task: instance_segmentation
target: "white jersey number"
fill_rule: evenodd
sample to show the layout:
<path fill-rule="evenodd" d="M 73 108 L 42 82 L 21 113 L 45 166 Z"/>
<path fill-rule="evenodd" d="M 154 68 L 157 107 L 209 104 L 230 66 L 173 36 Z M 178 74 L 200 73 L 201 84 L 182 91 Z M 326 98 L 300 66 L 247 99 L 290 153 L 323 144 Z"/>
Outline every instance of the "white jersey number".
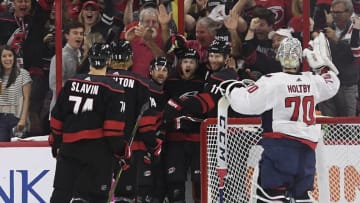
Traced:
<path fill-rule="evenodd" d="M 315 123 L 315 119 L 314 114 L 315 107 L 314 104 L 315 104 L 313 96 L 306 96 L 302 98 L 299 96 L 295 96 L 297 97 L 289 97 L 285 98 L 285 107 L 288 108 L 293 108 L 293 112 L 291 117 L 290 120 L 293 121 L 299 121 L 300 114 L 302 113 L 302 121 L 308 125 L 311 125 Z"/>
<path fill-rule="evenodd" d="M 83 98 L 78 96 L 70 96 L 69 99 L 69 101 L 71 101 L 75 102 L 74 109 L 73 107 L 73 112 L 74 114 L 78 114 L 80 107 L 81 104 L 83 103 L 82 107 L 81 112 L 90 111 L 94 110 L 93 109 L 93 99 L 91 98 L 86 98 L 83 102 Z"/>

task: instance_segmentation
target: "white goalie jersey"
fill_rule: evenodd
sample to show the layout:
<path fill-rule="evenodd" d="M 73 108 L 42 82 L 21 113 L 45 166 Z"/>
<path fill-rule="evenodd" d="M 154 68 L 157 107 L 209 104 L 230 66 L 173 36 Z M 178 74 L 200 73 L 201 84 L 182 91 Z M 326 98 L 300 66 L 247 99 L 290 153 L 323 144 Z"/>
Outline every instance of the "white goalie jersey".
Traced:
<path fill-rule="evenodd" d="M 225 95 L 233 109 L 241 114 L 258 115 L 264 113 L 265 111 L 272 110 L 272 131 L 282 133 L 298 138 L 308 140 L 312 142 L 317 142 L 320 135 L 320 126 L 315 125 L 315 107 L 318 103 L 329 99 L 335 95 L 339 89 L 340 83 L 338 77 L 331 70 L 326 73 L 321 75 L 317 75 L 310 72 L 303 72 L 299 74 L 290 74 L 282 72 L 262 76 L 257 82 L 247 87 L 235 87 L 229 92 L 227 91 Z"/>

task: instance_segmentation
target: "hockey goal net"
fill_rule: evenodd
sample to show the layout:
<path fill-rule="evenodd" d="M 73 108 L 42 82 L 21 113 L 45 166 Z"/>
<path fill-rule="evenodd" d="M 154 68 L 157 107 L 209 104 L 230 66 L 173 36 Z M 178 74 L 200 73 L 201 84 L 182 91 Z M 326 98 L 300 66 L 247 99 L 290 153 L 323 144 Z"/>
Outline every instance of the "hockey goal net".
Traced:
<path fill-rule="evenodd" d="M 312 195 L 316 201 L 323 203 L 328 202 L 337 202 L 341 203 L 352 202 L 360 202 L 360 117 L 347 117 L 345 118 L 317 118 L 317 124 L 321 125 L 323 136 L 323 140 L 320 141 L 316 150 L 317 165 L 314 189 Z M 224 202 L 231 203 L 245 203 L 254 202 L 254 196 L 256 188 L 255 184 L 257 179 L 257 170 L 258 162 L 261 156 L 262 148 L 256 144 L 261 137 L 262 131 L 259 118 L 229 118 L 227 129 L 227 175 L 225 179 L 224 194 Z M 201 129 L 201 153 L 202 203 L 219 203 L 219 179 L 216 171 L 217 161 L 217 121 L 214 117 L 203 121 Z"/>

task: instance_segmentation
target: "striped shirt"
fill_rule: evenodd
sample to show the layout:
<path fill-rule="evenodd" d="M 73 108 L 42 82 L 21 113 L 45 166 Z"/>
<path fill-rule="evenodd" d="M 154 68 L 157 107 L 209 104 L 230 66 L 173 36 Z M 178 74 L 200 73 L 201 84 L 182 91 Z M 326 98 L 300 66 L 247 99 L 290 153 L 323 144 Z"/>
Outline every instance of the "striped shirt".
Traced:
<path fill-rule="evenodd" d="M 3 76 L 2 81 L 0 99 L 0 106 L 9 106 L 16 107 L 21 104 L 20 101 L 21 97 L 23 96 L 22 87 L 26 84 L 32 81 L 30 77 L 29 73 L 27 70 L 20 68 L 20 72 L 15 81 L 10 87 L 6 88 L 5 88 L 8 82 L 8 80 L 9 76 Z M 15 114 L 19 113 L 15 111 L 16 112 L 11 112 Z M 18 108 L 10 108 L 13 109 L 20 109 Z M 7 112 L 7 113 L 11 113 L 9 112 Z"/>

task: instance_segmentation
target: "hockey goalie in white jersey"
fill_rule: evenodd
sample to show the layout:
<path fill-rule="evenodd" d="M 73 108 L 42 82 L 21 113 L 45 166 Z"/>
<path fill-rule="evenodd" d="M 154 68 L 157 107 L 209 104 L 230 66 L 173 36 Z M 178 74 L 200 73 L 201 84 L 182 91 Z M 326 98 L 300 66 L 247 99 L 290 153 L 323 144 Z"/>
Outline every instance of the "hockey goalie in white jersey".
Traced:
<path fill-rule="evenodd" d="M 257 196 L 258 202 L 312 202 L 307 195 L 313 188 L 315 169 L 315 148 L 321 134 L 319 125 L 315 125 L 315 105 L 332 97 L 338 92 L 340 84 L 337 74 L 337 70 L 331 61 L 326 38 L 321 32 L 320 35 L 311 42 L 312 49 L 306 49 L 302 52 L 301 43 L 295 38 L 287 38 L 282 41 L 276 56 L 283 68 L 283 72 L 274 73 L 262 76 L 259 80 L 244 88 L 241 82 L 235 82 L 227 85 L 225 96 L 234 110 L 242 114 L 262 114 L 262 126 L 264 130 L 260 144 L 264 149 L 259 166 L 259 178 L 258 182 L 263 191 L 258 190 Z M 302 62 L 303 52 L 313 72 L 300 72 Z"/>

